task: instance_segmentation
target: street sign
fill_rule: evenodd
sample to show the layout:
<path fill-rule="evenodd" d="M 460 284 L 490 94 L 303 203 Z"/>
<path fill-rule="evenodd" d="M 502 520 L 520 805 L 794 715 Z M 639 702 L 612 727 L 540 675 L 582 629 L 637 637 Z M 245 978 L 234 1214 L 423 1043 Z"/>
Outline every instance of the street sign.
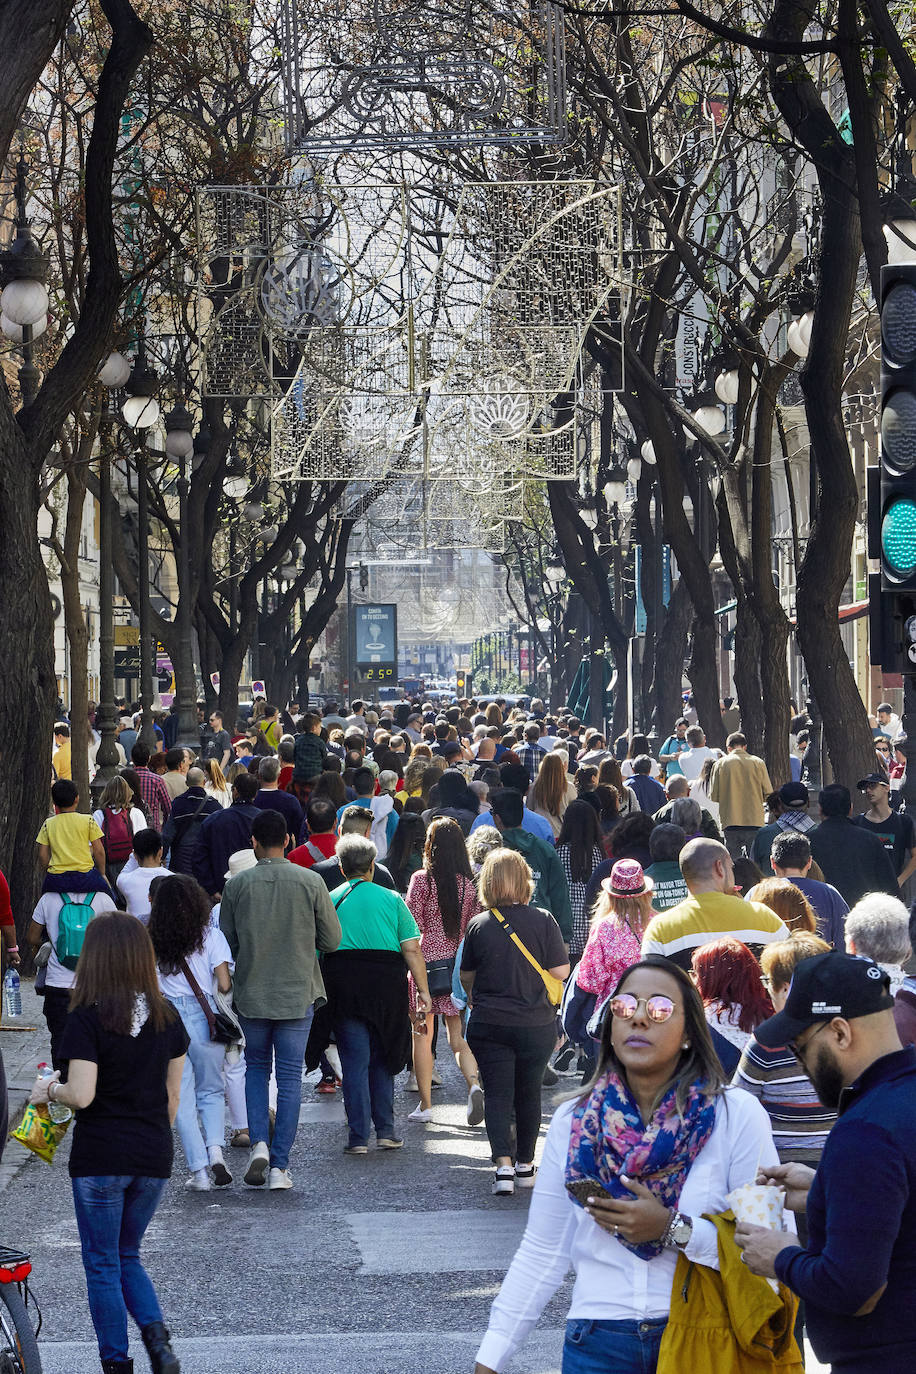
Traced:
<path fill-rule="evenodd" d="M 127 624 L 116 624 L 114 627 L 114 644 L 121 647 L 128 646 L 139 645 L 140 633 L 138 626 Z"/>

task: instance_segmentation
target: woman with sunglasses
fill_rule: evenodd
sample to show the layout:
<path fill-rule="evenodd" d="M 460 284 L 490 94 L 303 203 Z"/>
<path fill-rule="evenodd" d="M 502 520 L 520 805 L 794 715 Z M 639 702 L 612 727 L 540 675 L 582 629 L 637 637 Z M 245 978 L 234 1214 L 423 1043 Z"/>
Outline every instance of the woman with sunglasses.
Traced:
<path fill-rule="evenodd" d="M 562 1374 L 589 1374 L 600 1369 L 622 1374 L 654 1374 L 671 1303 L 672 1283 L 679 1249 L 697 1264 L 718 1269 L 717 1230 L 703 1215 L 726 1211 L 729 1190 L 754 1181 L 758 1164 L 777 1160 L 767 1114 L 756 1099 L 739 1089 L 725 1088 L 698 992 L 684 972 L 664 957 L 649 955 L 622 975 L 604 1021 L 596 1074 L 577 1099 L 563 1104 L 552 1118 L 534 1191 L 527 1228 L 491 1311 L 489 1327 L 477 1355 L 476 1374 L 497 1374 L 507 1366 L 572 1265 L 576 1273 L 563 1353 Z"/>

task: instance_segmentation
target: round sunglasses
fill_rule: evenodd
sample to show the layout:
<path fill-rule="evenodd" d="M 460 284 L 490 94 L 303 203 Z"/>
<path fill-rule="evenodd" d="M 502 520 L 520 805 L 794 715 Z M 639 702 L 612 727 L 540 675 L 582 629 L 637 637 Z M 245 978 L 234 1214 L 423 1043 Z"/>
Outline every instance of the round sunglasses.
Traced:
<path fill-rule="evenodd" d="M 667 1021 L 675 1011 L 676 1005 L 673 1000 L 664 995 L 654 995 L 647 998 L 638 998 L 631 994 L 620 994 L 611 1000 L 610 1009 L 613 1016 L 619 1019 L 630 1020 L 635 1016 L 640 1005 L 644 1003 L 649 1020 L 659 1023 Z"/>

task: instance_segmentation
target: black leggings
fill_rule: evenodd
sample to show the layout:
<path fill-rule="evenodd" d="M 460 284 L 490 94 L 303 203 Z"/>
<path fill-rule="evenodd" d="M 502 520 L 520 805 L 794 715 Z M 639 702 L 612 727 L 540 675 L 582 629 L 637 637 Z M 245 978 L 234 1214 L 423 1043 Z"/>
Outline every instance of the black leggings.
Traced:
<path fill-rule="evenodd" d="M 505 1156 L 523 1163 L 532 1162 L 541 1122 L 541 1088 L 544 1071 L 557 1039 L 556 1024 L 553 1020 L 546 1026 L 516 1026 L 485 1023 L 472 1016 L 469 1022 L 466 1039 L 478 1063 L 485 1099 L 485 1123 L 493 1159 Z M 513 1114 L 515 1119 L 516 1141 L 512 1139 Z"/>

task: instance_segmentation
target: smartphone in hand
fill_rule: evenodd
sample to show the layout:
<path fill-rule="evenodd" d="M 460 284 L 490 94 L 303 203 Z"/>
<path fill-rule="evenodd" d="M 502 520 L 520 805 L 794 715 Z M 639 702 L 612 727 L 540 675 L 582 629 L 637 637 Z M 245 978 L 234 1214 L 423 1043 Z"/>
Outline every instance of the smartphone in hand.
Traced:
<path fill-rule="evenodd" d="M 566 1189 L 584 1208 L 589 1197 L 612 1196 L 602 1183 L 596 1179 L 587 1178 L 566 1183 Z"/>

